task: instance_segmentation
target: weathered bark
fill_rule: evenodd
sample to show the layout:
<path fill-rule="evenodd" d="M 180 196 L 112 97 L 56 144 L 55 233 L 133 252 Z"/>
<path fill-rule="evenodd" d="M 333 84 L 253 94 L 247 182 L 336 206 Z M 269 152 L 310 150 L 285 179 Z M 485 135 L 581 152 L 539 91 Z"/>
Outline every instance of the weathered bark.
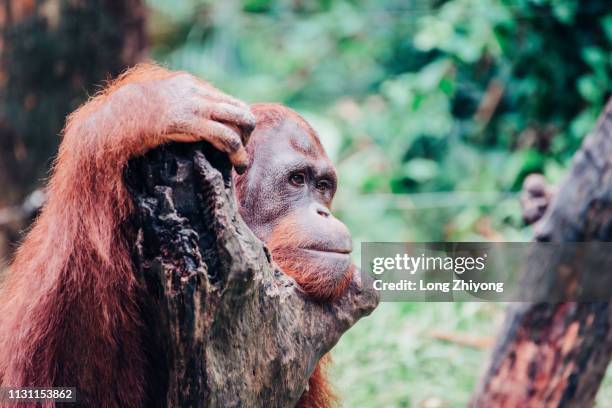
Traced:
<path fill-rule="evenodd" d="M 579 303 L 575 302 L 553 303 L 538 302 L 514 304 L 509 308 L 504 326 L 500 333 L 487 370 L 474 395 L 472 405 L 478 407 L 551 407 L 566 406 L 587 407 L 592 405 L 612 354 L 612 307 L 609 302 Z M 582 147 L 576 155 L 569 174 L 544 215 L 535 228 L 535 241 L 554 242 L 612 241 L 612 101 L 610 101 L 592 134 L 587 137 Z M 524 290 L 542 298 L 558 279 L 561 266 L 549 250 L 550 259 L 530 258 L 525 270 Z M 541 264 L 550 264 L 548 268 L 540 268 Z"/>
<path fill-rule="evenodd" d="M 271 263 L 268 251 L 252 233 L 238 214 L 231 179 L 231 169 L 225 157 L 206 145 L 177 145 L 159 148 L 132 162 L 126 177 L 140 214 L 134 221 L 138 237 L 133 257 L 147 293 L 143 295 L 147 324 L 157 379 L 150 392 L 151 405 L 164 406 L 253 407 L 293 407 L 307 385 L 307 379 L 318 361 L 359 318 L 371 312 L 379 300 L 374 291 L 364 289 L 357 274 L 346 295 L 331 304 L 320 304 L 307 299 L 292 279 L 286 276 Z"/>
<path fill-rule="evenodd" d="M 59 142 L 59 135 L 67 114 L 72 111 L 94 92 L 101 81 L 114 77 L 120 72 L 142 59 L 146 47 L 145 8 L 143 0 L 0 0 L 0 184 L 1 188 L 0 205 L 15 204 L 36 188 L 46 174 Z"/>

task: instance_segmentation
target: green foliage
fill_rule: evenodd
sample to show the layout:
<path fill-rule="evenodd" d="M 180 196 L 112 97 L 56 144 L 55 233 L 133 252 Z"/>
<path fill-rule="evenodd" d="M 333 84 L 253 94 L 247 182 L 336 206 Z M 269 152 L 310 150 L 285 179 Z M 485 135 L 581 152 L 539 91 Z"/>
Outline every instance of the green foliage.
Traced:
<path fill-rule="evenodd" d="M 357 241 L 387 239 L 433 240 L 444 239 L 526 239 L 530 233 L 521 228 L 519 206 L 510 204 L 528 172 L 544 172 L 554 183 L 562 175 L 572 155 L 594 123 L 612 89 L 612 7 L 606 0 L 589 2 L 536 0 L 366 1 L 319 1 L 307 2 L 258 0 L 223 2 L 189 0 L 170 2 L 152 0 L 155 57 L 171 66 L 199 74 L 229 92 L 249 101 L 279 101 L 294 107 L 311 120 L 332 152 L 342 177 L 336 211 L 349 222 Z M 434 192 L 452 194 L 441 199 Z M 470 200 L 460 198 L 468 192 Z"/>
<path fill-rule="evenodd" d="M 296 109 L 314 124 L 338 168 L 341 180 L 335 210 L 354 234 L 355 242 L 406 240 L 527 240 L 531 233 L 521 225 L 517 193 L 526 174 L 542 171 L 552 182 L 559 182 L 584 136 L 590 131 L 612 90 L 612 3 L 608 0 L 420 0 L 306 1 L 284 0 L 206 1 L 190 0 L 178 1 L 148 0 L 154 10 L 152 22 L 154 57 L 174 68 L 182 68 L 206 78 L 228 92 L 248 101 L 279 101 Z M 339 384 L 350 406 L 412 406 L 429 397 L 441 397 L 452 405 L 465 405 L 485 353 L 433 341 L 425 335 L 433 325 L 449 330 L 469 331 L 482 336 L 494 333 L 492 305 L 386 304 L 348 334 L 337 350 Z"/>
<path fill-rule="evenodd" d="M 343 397 L 345 407 L 466 407 L 487 354 L 485 349 L 438 339 L 436 333 L 456 335 L 463 332 L 464 341 L 489 341 L 483 333 L 492 333 L 501 325 L 503 311 L 500 305 L 481 303 L 441 303 L 433 305 L 426 303 L 384 303 L 376 310 L 377 318 L 364 319 L 345 335 L 333 352 L 335 386 Z"/>

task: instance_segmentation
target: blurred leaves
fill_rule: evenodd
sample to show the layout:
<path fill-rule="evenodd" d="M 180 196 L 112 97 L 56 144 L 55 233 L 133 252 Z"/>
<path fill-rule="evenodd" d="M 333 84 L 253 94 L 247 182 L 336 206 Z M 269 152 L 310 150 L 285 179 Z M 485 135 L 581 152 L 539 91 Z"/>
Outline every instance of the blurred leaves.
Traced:
<path fill-rule="evenodd" d="M 334 209 L 353 233 L 358 261 L 360 241 L 529 240 L 530 230 L 523 228 L 517 194 L 525 175 L 540 171 L 552 182 L 558 182 L 612 92 L 612 3 L 608 0 L 320 0 L 175 1 L 149 0 L 153 10 L 151 26 L 155 58 L 166 64 L 198 74 L 228 92 L 250 102 L 273 101 L 284 103 L 300 112 L 314 125 L 338 168 L 340 181 Z M 431 397 L 453 406 L 465 406 L 485 352 L 432 343 L 422 332 L 436 322 L 444 328 L 492 333 L 491 312 L 486 305 L 393 304 L 383 306 L 343 339 L 336 353 L 340 386 L 349 406 L 415 406 Z"/>
<path fill-rule="evenodd" d="M 571 0 L 434 0 L 336 1 L 258 0 L 217 2 L 197 0 L 170 1 L 150 0 L 153 11 L 151 27 L 155 57 L 169 65 L 195 73 L 247 101 L 280 101 L 307 115 L 320 133 L 338 167 L 342 179 L 336 208 L 359 238 L 371 240 L 382 235 L 389 239 L 448 239 L 456 218 L 468 211 L 476 215 L 463 236 L 452 233 L 454 239 L 487 239 L 478 233 L 477 221 L 486 217 L 501 235 L 528 238 L 528 231 L 521 232 L 519 213 L 499 209 L 506 195 L 517 191 L 528 172 L 539 171 L 556 180 L 591 127 L 612 89 L 612 4 L 606 1 L 579 2 Z M 385 194 L 407 194 L 411 197 L 437 191 L 485 193 L 488 199 L 449 206 L 442 211 L 436 206 L 395 207 Z M 375 218 L 363 213 L 371 207 L 359 203 L 363 196 L 378 205 Z M 386 230 L 387 220 L 397 228 Z M 489 199 L 497 191 L 498 199 Z"/>

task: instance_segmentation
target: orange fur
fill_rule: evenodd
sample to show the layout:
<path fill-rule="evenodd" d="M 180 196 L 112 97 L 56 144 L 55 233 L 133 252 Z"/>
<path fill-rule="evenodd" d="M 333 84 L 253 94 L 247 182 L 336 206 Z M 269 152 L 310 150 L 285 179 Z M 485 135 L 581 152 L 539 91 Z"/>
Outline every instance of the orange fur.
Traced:
<path fill-rule="evenodd" d="M 251 105 L 251 109 L 257 120 L 257 128 L 262 129 L 272 127 L 278 124 L 283 120 L 288 118 L 294 121 L 311 135 L 312 135 L 313 139 L 322 150 L 322 146 L 319 139 L 314 130 L 307 121 L 293 110 L 280 104 L 272 103 L 259 103 Z"/>
<path fill-rule="evenodd" d="M 155 86 L 143 86 L 181 74 L 145 63 L 127 71 L 69 117 L 63 133 L 63 139 L 47 189 L 48 201 L 19 249 L 0 290 L 0 387 L 26 387 L 72 386 L 77 388 L 79 403 L 88 406 L 117 407 L 140 407 L 146 405 L 147 387 L 150 374 L 146 354 L 146 342 L 139 303 L 140 288 L 134 275 L 128 243 L 132 241 L 131 231 L 126 230 L 125 222 L 133 212 L 132 203 L 123 181 L 123 171 L 128 160 L 166 141 L 169 121 L 167 107 L 156 99 Z M 324 282 L 283 257 L 279 246 L 277 262 L 307 290 L 332 298 L 339 296 L 348 281 Z M 315 370 L 309 381 L 309 389 L 300 400 L 300 407 L 320 408 L 330 406 L 334 399 L 325 379 L 323 361 Z M 264 127 L 291 110 L 278 105 L 259 105 L 254 109 Z M 306 129 L 314 133 L 305 121 L 296 115 Z M 248 145 L 249 155 L 256 148 Z M 46 402 L 42 406 L 51 407 L 54 403 Z"/>
<path fill-rule="evenodd" d="M 336 299 L 344 293 L 351 281 L 353 272 L 352 267 L 339 276 L 333 276 L 322 273 L 317 269 L 316 261 L 302 259 L 295 248 L 308 247 L 310 242 L 300 234 L 301 230 L 292 217 L 288 217 L 274 228 L 271 239 L 267 244 L 272 254 L 274 260 L 285 273 L 294 278 L 304 291 L 310 296 L 317 300 L 328 301 Z"/>
<path fill-rule="evenodd" d="M 309 387 L 307 391 L 305 391 L 298 403 L 296 408 L 327 408 L 337 406 L 339 401 L 327 379 L 327 370 L 331 362 L 331 358 L 329 354 L 326 354 L 319 362 L 314 371 L 309 379 Z"/>
<path fill-rule="evenodd" d="M 142 342 L 137 283 L 133 273 L 124 222 L 132 211 L 132 205 L 123 182 L 122 172 L 128 159 L 159 143 L 162 126 L 162 108 L 149 104 L 142 95 L 121 86 L 137 81 L 153 81 L 176 75 L 156 66 L 141 65 L 124 74 L 68 118 L 59 152 L 47 190 L 48 201 L 19 249 L 3 284 L 0 299 L 0 385 L 7 387 L 40 386 L 76 386 L 80 402 L 91 405 L 133 407 L 143 406 L 146 375 L 146 365 Z M 131 115 L 116 115 L 121 110 L 128 111 Z M 112 105 L 107 104 L 110 98 L 114 99 Z"/>

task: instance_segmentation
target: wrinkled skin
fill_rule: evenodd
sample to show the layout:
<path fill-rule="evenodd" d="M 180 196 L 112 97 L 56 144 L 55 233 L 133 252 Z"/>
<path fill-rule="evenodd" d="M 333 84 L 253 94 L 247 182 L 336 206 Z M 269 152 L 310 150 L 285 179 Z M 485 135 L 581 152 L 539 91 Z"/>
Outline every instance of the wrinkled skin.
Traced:
<path fill-rule="evenodd" d="M 350 254 L 352 247 L 351 235 L 345 225 L 332 215 L 331 207 L 337 184 L 337 177 L 335 169 L 325 152 L 317 136 L 307 123 L 294 112 L 279 105 L 255 105 L 253 109 L 258 121 L 248 146 L 250 162 L 246 175 L 236 177 L 241 214 L 254 233 L 270 247 L 273 259 L 285 272 L 293 277 L 311 297 L 318 299 L 331 299 L 340 295 L 350 280 L 352 269 Z M 278 116 L 271 123 L 266 118 L 270 111 L 278 112 Z"/>

